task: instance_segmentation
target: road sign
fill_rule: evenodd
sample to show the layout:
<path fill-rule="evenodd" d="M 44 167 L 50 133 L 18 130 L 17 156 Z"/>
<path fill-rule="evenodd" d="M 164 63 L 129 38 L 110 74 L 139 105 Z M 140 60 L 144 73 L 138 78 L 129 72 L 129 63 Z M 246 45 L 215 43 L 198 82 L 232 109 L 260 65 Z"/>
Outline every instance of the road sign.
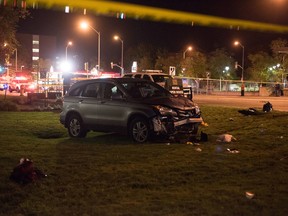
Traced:
<path fill-rule="evenodd" d="M 174 76 L 176 75 L 176 67 L 172 66 L 170 66 L 169 69 L 169 75 Z"/>

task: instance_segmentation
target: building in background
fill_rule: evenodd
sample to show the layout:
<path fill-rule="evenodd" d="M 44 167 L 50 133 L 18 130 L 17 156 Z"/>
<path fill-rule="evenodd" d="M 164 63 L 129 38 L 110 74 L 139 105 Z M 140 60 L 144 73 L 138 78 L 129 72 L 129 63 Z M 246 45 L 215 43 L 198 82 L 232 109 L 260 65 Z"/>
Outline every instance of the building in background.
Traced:
<path fill-rule="evenodd" d="M 41 71 L 46 70 L 48 71 L 51 65 L 39 64 L 42 62 L 53 62 L 56 56 L 56 36 L 37 35 L 17 33 L 16 36 L 17 40 L 18 40 L 20 45 L 18 49 L 18 61 L 19 61 L 18 65 L 21 65 L 21 69 L 23 69 L 33 71 Z"/>

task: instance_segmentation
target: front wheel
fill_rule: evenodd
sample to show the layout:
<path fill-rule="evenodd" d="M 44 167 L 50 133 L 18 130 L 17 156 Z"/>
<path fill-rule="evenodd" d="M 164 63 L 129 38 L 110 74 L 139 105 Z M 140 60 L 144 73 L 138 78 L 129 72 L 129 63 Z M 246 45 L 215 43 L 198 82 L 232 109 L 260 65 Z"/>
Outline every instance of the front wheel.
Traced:
<path fill-rule="evenodd" d="M 148 121 L 143 118 L 138 118 L 138 117 L 134 119 L 133 119 L 130 124 L 129 130 L 130 136 L 134 142 L 140 143 L 144 143 L 144 142 L 148 141 L 148 140 L 150 136 L 150 132 L 148 124 Z"/>
<path fill-rule="evenodd" d="M 77 115 L 73 114 L 73 115 L 69 117 L 68 124 L 68 132 L 70 137 L 76 137 L 81 138 L 86 136 L 87 132 L 87 131 L 84 126 L 82 120 L 79 115 Z"/>

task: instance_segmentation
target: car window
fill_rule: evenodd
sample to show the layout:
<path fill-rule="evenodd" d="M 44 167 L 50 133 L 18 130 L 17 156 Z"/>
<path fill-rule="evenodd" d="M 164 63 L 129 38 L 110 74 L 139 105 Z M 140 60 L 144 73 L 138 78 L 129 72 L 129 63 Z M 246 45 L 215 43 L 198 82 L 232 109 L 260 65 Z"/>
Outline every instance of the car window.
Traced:
<path fill-rule="evenodd" d="M 151 80 L 150 76 L 149 75 L 145 75 L 144 74 L 143 79 L 147 80 Z"/>
<path fill-rule="evenodd" d="M 130 78 L 134 75 L 130 74 L 127 74 L 122 77 L 126 78 Z"/>
<path fill-rule="evenodd" d="M 139 98 L 156 97 L 167 96 L 171 94 L 163 88 L 155 84 L 155 85 L 150 84 L 152 83 L 146 82 L 128 82 L 126 83 L 122 83 L 123 87 L 127 90 L 128 94 L 133 98 Z"/>
<path fill-rule="evenodd" d="M 69 96 L 80 96 L 82 92 L 83 86 L 81 86 L 79 87 L 74 89 L 69 92 Z"/>
<path fill-rule="evenodd" d="M 87 97 L 92 97 L 96 98 L 99 97 L 99 88 L 100 84 L 98 83 L 93 83 L 88 85 L 87 85 L 83 92 L 82 96 Z"/>
<path fill-rule="evenodd" d="M 133 77 L 136 78 L 141 78 L 141 74 L 137 74 Z"/>
<path fill-rule="evenodd" d="M 171 79 L 171 77 L 167 75 L 168 76 L 164 75 L 152 75 L 154 82 L 158 83 L 159 82 L 166 82 L 166 80 Z"/>
<path fill-rule="evenodd" d="M 111 99 L 112 97 L 116 97 L 118 98 L 122 96 L 123 96 L 123 94 L 121 90 L 115 85 L 111 83 L 107 83 L 104 85 L 103 98 L 106 99 Z"/>

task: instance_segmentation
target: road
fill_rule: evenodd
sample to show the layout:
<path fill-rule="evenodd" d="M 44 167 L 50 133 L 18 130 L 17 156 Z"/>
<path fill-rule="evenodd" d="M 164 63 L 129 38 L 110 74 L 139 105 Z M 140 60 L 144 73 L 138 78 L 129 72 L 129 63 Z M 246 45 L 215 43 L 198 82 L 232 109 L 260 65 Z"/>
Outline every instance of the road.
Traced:
<path fill-rule="evenodd" d="M 288 112 L 288 97 L 277 97 L 269 96 L 271 97 L 255 96 L 243 96 L 217 95 L 209 95 L 203 94 L 197 95 L 196 93 L 193 97 L 193 100 L 199 105 L 206 105 L 206 104 L 218 106 L 234 107 L 243 109 L 254 108 L 262 109 L 263 108 L 263 104 L 268 101 L 273 105 L 273 109 L 275 110 Z M 19 96 L 19 93 L 13 93 L 7 92 L 7 95 L 10 95 Z M 0 91 L 0 95 L 4 95 L 4 91 Z M 25 97 L 28 94 L 24 94 Z"/>
<path fill-rule="evenodd" d="M 284 111 L 288 112 L 288 97 L 276 97 L 270 96 L 272 97 L 252 96 L 235 96 L 203 95 L 195 95 L 194 94 L 193 99 L 198 105 L 206 105 L 206 104 L 218 106 L 233 107 L 244 109 L 252 108 L 261 109 L 263 108 L 263 104 L 268 101 L 273 105 L 273 110 Z"/>

